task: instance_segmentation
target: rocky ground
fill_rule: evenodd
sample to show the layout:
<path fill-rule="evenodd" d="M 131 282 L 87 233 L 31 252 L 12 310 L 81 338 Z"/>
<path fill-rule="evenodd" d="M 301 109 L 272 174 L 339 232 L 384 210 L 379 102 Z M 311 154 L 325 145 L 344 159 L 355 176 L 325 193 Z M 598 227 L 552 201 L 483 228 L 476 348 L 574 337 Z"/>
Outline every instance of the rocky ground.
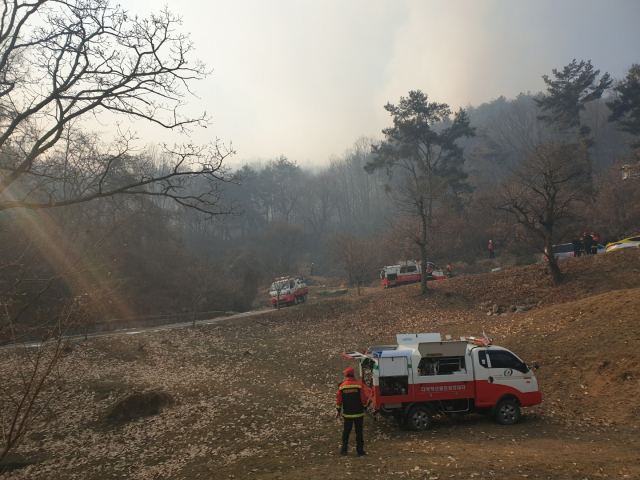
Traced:
<path fill-rule="evenodd" d="M 452 478 L 640 478 L 639 412 L 640 376 L 640 326 L 640 253 L 635 248 L 609 254 L 562 261 L 567 280 L 557 288 L 539 265 L 430 283 L 431 294 L 420 297 L 418 284 L 389 290 L 368 288 L 363 295 L 322 299 L 311 295 L 308 303 L 265 315 L 191 328 L 78 341 L 65 359 L 73 368 L 57 398 L 36 423 L 18 453 L 24 458 L 38 459 L 36 464 L 1 474 L 1 478 L 31 479 L 176 478 L 346 478 L 350 477 L 447 479 Z M 334 419 L 334 394 L 345 367 L 351 365 L 339 352 L 395 341 L 395 333 L 434 332 L 456 336 L 484 332 L 531 364 L 541 365 L 537 374 L 543 394 L 543 405 L 525 410 L 521 424 L 502 427 L 486 417 L 437 418 L 433 430 L 416 434 L 389 420 L 365 421 L 366 457 L 339 456 L 341 423 Z M 167 392 L 174 400 L 160 414 L 129 421 L 105 420 L 110 407 L 126 394 L 152 390 Z M 509 306 L 533 306 L 513 314 Z"/>

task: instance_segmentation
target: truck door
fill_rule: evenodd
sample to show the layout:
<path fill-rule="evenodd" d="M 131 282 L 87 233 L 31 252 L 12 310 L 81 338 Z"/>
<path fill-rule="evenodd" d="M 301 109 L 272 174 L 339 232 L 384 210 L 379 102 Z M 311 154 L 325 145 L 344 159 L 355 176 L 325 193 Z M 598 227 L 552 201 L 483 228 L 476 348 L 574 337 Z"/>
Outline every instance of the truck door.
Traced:
<path fill-rule="evenodd" d="M 494 350 L 489 348 L 487 352 L 490 364 L 490 374 L 496 386 L 500 386 L 507 387 L 507 390 L 512 389 L 525 393 L 533 391 L 532 375 L 525 363 L 512 353 L 506 350 Z"/>
<path fill-rule="evenodd" d="M 494 404 L 496 399 L 494 399 L 495 392 L 489 380 L 490 376 L 490 369 L 488 361 L 487 353 L 485 348 L 474 348 L 471 352 L 473 365 L 475 392 L 475 404 L 480 407 L 489 406 Z"/>

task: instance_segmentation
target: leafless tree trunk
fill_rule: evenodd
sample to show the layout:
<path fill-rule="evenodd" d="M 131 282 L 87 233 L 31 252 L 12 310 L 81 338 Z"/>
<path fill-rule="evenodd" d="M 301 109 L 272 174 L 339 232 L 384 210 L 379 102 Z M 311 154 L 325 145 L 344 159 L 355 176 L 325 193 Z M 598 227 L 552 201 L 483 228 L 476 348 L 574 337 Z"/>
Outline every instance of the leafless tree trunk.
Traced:
<path fill-rule="evenodd" d="M 375 273 L 380 269 L 382 255 L 380 246 L 374 240 L 359 240 L 352 234 L 339 234 L 328 238 L 327 243 L 340 268 L 352 279 L 356 281 L 357 293 L 359 297 L 361 293 L 360 287 L 362 283 L 375 277 Z"/>
<path fill-rule="evenodd" d="M 192 328 L 196 327 L 197 314 L 200 308 L 207 300 L 206 296 L 211 292 L 215 278 L 214 274 L 216 266 L 206 263 L 205 264 L 188 267 L 184 274 L 184 278 L 193 313 L 193 319 Z"/>
<path fill-rule="evenodd" d="M 551 272 L 556 285 L 561 283 L 563 277 L 553 251 L 553 244 L 562 237 L 562 228 L 567 226 L 569 222 L 578 218 L 577 207 L 583 202 L 585 185 L 582 183 L 588 171 L 588 166 L 583 149 L 573 144 L 565 144 L 543 143 L 521 160 L 519 168 L 499 184 L 493 203 L 494 208 L 508 213 L 522 229 L 522 239 L 547 255 Z"/>

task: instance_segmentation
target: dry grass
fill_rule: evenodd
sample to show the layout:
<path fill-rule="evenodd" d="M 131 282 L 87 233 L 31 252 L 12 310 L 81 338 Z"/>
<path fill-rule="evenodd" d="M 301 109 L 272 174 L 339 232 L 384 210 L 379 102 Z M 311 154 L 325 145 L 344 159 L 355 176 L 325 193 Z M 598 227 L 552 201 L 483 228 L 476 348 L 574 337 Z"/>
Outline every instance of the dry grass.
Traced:
<path fill-rule="evenodd" d="M 68 381 L 68 389 L 20 450 L 22 454 L 45 453 L 49 461 L 4 475 L 8 478 L 310 478 L 347 478 L 351 474 L 369 478 L 629 478 L 640 478 L 638 446 L 638 395 L 640 391 L 640 356 L 638 352 L 640 300 L 639 252 L 624 252 L 563 262 L 568 281 L 556 290 L 538 265 L 495 274 L 471 276 L 430 284 L 433 293 L 423 298 L 417 285 L 390 290 L 367 289 L 364 296 L 321 300 L 311 297 L 307 304 L 259 316 L 204 327 L 97 339 L 79 343 L 74 353 L 86 368 Z M 477 334 L 483 330 L 530 362 L 542 365 L 538 375 L 545 403 L 526 411 L 523 423 L 505 428 L 482 416 L 437 419 L 434 430 L 417 435 L 388 420 L 365 421 L 366 458 L 339 457 L 340 424 L 333 419 L 335 389 L 348 362 L 339 352 L 395 340 L 395 333 L 437 331 L 454 335 Z M 115 426 L 99 422 L 100 415 L 127 391 L 160 389 L 172 394 L 177 404 L 158 415 Z M 543 303 L 527 313 L 486 317 L 488 301 L 502 304 Z"/>

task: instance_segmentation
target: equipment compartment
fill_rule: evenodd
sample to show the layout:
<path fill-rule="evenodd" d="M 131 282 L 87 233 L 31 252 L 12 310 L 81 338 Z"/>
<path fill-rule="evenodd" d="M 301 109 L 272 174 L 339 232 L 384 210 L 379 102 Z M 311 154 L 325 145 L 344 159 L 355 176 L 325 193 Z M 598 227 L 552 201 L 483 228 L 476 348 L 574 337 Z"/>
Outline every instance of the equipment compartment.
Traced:
<path fill-rule="evenodd" d="M 391 396 L 408 395 L 408 376 L 397 376 L 395 377 L 380 377 L 379 385 L 380 387 L 380 396 Z"/>
<path fill-rule="evenodd" d="M 457 356 L 455 357 L 422 357 L 418 365 L 418 375 L 421 376 L 444 375 L 450 375 L 458 373 L 466 373 L 465 362 L 465 356 Z"/>

